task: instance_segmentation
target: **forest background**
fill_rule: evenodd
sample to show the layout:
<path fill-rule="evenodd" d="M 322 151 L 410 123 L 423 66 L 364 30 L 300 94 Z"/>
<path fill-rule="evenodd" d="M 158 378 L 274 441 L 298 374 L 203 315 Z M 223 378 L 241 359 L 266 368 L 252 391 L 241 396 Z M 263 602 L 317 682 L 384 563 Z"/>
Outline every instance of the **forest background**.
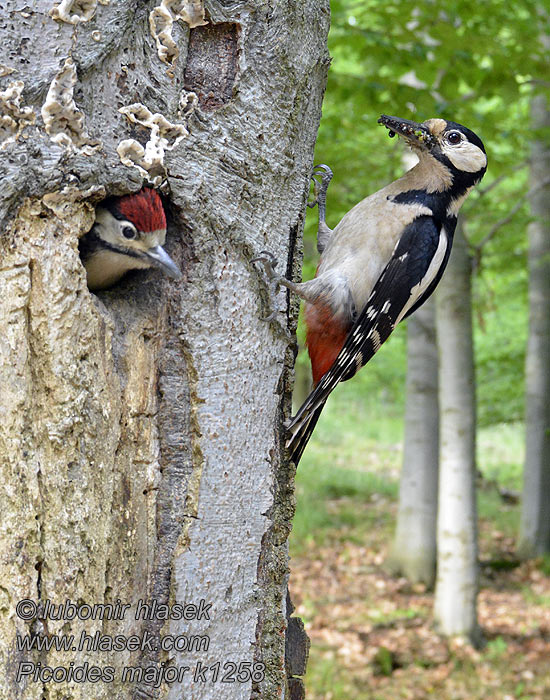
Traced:
<path fill-rule="evenodd" d="M 381 113 L 419 120 L 440 116 L 468 126 L 482 137 L 489 155 L 488 175 L 462 209 L 471 262 L 477 414 L 477 462 L 482 574 L 479 615 L 486 642 L 481 651 L 442 639 L 433 630 L 431 587 L 391 577 L 384 566 L 394 533 L 401 461 L 406 378 L 406 324 L 402 324 L 364 371 L 333 393 L 297 473 L 297 512 L 291 543 L 292 563 L 291 590 L 313 642 L 306 684 L 310 700 L 418 697 L 550 698 L 550 682 L 545 671 L 549 638 L 550 560 L 544 555 L 522 563 L 517 556 L 525 450 L 525 367 L 528 332 L 528 225 L 535 220 L 529 198 L 538 186 L 548 195 L 550 182 L 535 182 L 531 160 L 534 141 L 542 154 L 549 140 L 548 4 L 538 1 L 473 3 L 437 1 L 428 3 L 339 0 L 331 2 L 332 19 L 329 45 L 332 61 L 314 162 L 329 164 L 335 175 L 328 192 L 327 221 L 331 228 L 360 199 L 402 174 L 404 147 L 389 139 L 377 120 Z M 315 247 L 316 211 L 307 217 L 303 279 L 313 277 L 317 259 Z M 308 356 L 302 351 L 297 362 L 296 404 L 307 389 Z M 533 126 L 533 108 L 537 104 L 546 110 L 546 129 Z M 541 222 L 548 238 L 549 220 Z"/>

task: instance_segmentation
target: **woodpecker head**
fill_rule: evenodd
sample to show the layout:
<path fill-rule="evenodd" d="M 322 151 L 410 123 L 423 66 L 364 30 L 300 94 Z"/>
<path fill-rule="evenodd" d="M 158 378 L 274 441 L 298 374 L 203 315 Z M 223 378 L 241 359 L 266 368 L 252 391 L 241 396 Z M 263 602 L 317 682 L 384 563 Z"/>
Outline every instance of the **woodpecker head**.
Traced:
<path fill-rule="evenodd" d="M 129 270 L 157 267 L 173 278 L 181 278 L 180 270 L 163 248 L 166 235 L 166 218 L 160 197 L 154 189 L 144 188 L 139 193 L 118 197 L 111 197 L 100 203 L 96 209 L 96 220 L 90 232 L 80 239 L 80 252 L 87 274 L 88 285 L 91 290 L 103 289 L 112 285 Z"/>
<path fill-rule="evenodd" d="M 421 162 L 431 161 L 434 165 L 443 166 L 448 172 L 450 189 L 453 185 L 458 189 L 467 190 L 481 180 L 487 168 L 487 158 L 484 146 L 480 138 L 469 129 L 457 123 L 438 118 L 430 119 L 421 123 L 390 116 L 382 115 L 378 121 L 388 128 L 391 137 L 397 134 L 403 137 L 406 141 L 417 154 Z"/>

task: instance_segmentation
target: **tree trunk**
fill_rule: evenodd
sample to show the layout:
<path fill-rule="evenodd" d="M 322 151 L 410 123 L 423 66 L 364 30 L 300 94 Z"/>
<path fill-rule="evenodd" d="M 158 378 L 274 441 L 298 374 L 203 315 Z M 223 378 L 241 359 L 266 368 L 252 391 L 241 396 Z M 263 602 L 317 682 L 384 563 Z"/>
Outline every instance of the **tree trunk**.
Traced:
<path fill-rule="evenodd" d="M 437 575 L 434 613 L 437 626 L 443 634 L 465 636 L 475 643 L 479 641 L 476 605 L 478 585 L 477 538 L 477 519 L 475 489 L 475 389 L 471 305 L 471 264 L 462 227 L 458 225 L 449 265 L 437 292 L 437 332 L 439 359 L 440 455 L 437 542 Z"/>
<path fill-rule="evenodd" d="M 272 249 L 289 275 L 299 268 L 298 248 L 327 68 L 328 1 L 320 0 L 221 3 L 216 0 L 136 3 L 129 0 L 54 3 L 40 0 L 24 7 L 11 0 L 3 8 L 1 32 L 7 65 L 1 66 L 2 182 L 0 212 L 4 225 L 0 245 L 0 464 L 2 472 L 0 543 L 0 683 L 2 697 L 26 700 L 162 698 L 299 698 L 302 682 L 289 678 L 304 668 L 284 662 L 288 557 L 286 543 L 293 513 L 293 474 L 281 458 L 283 417 L 289 410 L 293 353 L 287 329 L 294 330 L 296 311 L 280 293 L 278 323 L 265 324 L 267 291 L 250 260 L 259 249 Z M 165 179 L 168 220 L 167 248 L 186 273 L 177 285 L 154 272 L 135 272 L 113 289 L 95 296 L 87 290 L 77 240 L 93 223 L 93 205 L 106 194 L 122 194 Z M 40 635 L 75 635 L 67 650 L 21 650 L 18 640 Z M 106 611 L 86 606 L 112 604 L 113 620 Z M 109 636 L 120 635 L 119 647 L 109 648 Z"/>
<path fill-rule="evenodd" d="M 537 140 L 532 145 L 530 188 L 530 209 L 534 219 L 528 226 L 529 248 L 529 328 L 526 361 L 526 450 L 519 553 L 526 558 L 550 552 L 550 327 L 550 142 Z M 532 122 L 534 128 L 547 131 L 550 126 L 550 106 L 546 95 L 539 95 L 532 99 Z"/>
<path fill-rule="evenodd" d="M 437 352 L 435 326 L 435 302 L 433 297 L 408 319 L 407 334 L 407 377 L 403 465 L 401 474 L 399 506 L 395 538 L 388 564 L 392 571 L 403 575 L 413 582 L 423 582 L 432 587 L 435 577 L 438 474 L 438 439 Z"/>

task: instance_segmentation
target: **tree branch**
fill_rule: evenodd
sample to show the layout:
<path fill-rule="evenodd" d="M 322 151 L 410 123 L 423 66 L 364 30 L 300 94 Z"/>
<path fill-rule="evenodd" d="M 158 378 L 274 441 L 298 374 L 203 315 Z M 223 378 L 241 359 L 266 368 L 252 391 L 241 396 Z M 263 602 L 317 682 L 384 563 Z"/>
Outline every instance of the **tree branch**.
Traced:
<path fill-rule="evenodd" d="M 529 162 L 529 158 L 527 158 L 518 164 L 505 173 L 498 177 L 494 180 L 487 186 L 483 188 L 477 188 L 477 199 L 487 194 L 500 184 L 508 178 L 514 173 L 522 169 L 527 166 Z"/>
<path fill-rule="evenodd" d="M 524 201 L 543 188 L 550 184 L 550 176 L 521 196 L 506 216 L 502 218 L 494 224 L 486 235 L 478 244 L 472 247 L 474 251 L 477 255 L 485 245 L 493 238 L 497 231 L 511 221 L 516 213 L 523 205 Z"/>

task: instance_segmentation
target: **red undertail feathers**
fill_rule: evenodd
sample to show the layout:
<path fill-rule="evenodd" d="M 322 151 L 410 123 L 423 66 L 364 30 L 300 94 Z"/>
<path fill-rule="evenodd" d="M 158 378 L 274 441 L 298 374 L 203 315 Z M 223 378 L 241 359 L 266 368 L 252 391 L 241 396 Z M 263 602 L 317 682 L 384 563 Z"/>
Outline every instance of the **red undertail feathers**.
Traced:
<path fill-rule="evenodd" d="M 307 330 L 306 341 L 311 362 L 312 368 L 313 383 L 316 385 L 333 364 L 341 349 L 346 339 L 351 326 L 335 318 L 332 309 L 327 305 L 318 303 L 314 305 L 308 304 L 305 311 L 305 318 Z"/>

